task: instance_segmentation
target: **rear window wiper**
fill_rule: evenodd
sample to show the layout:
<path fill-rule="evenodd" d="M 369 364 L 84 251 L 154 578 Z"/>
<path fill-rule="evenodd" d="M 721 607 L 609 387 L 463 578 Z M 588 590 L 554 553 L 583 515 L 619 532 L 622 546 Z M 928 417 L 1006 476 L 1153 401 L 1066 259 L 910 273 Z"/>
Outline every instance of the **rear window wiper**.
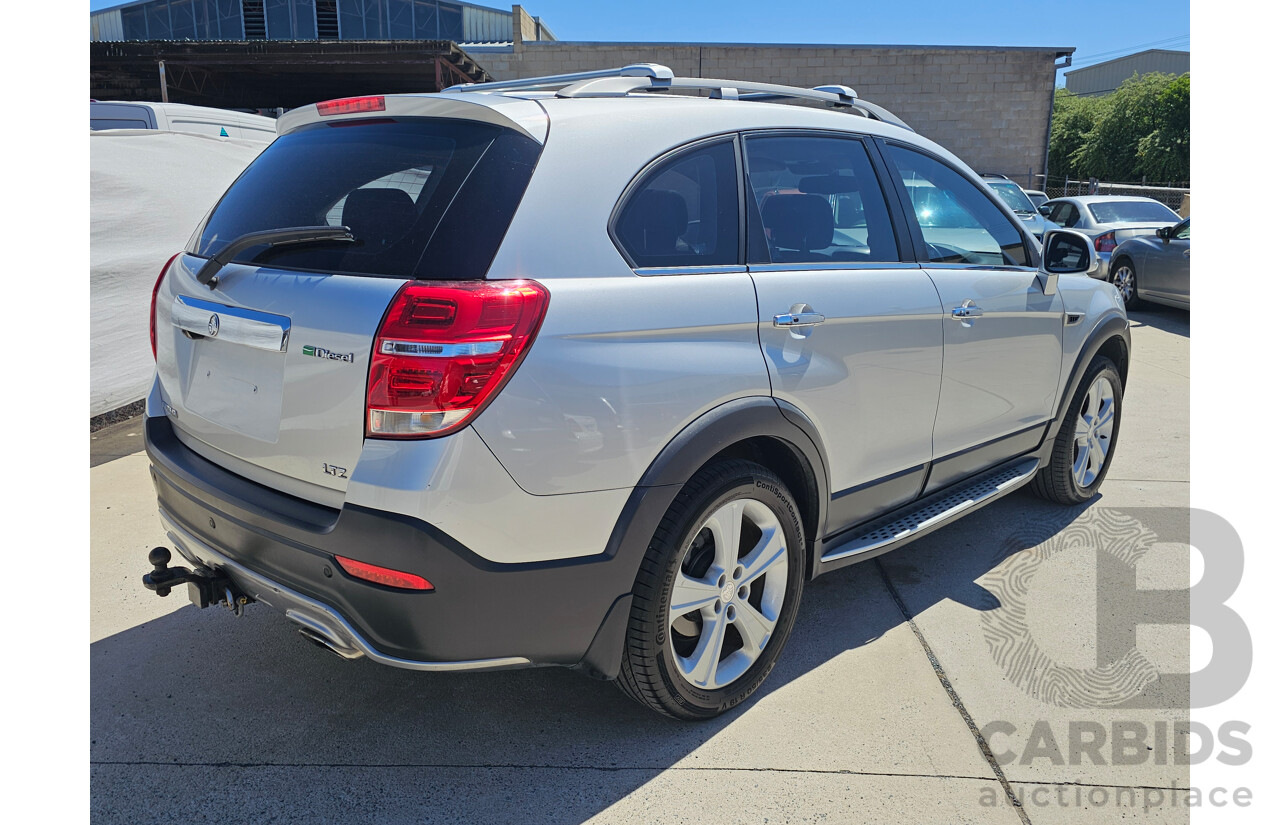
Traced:
<path fill-rule="evenodd" d="M 299 244 L 322 243 L 351 243 L 356 240 L 350 229 L 344 226 L 303 226 L 247 233 L 233 240 L 203 265 L 196 276 L 197 281 L 212 288 L 216 285 L 218 272 L 239 253 L 248 248 L 263 245 L 270 247 Z"/>

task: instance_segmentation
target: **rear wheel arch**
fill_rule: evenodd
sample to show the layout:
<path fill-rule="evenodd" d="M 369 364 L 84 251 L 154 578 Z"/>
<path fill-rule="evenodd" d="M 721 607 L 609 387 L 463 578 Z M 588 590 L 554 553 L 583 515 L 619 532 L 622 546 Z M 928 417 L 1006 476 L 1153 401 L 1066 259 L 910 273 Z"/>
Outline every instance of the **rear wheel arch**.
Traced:
<path fill-rule="evenodd" d="M 825 450 L 816 426 L 797 408 L 768 396 L 753 396 L 728 402 L 708 411 L 682 429 L 655 458 L 640 480 L 636 490 L 673 485 L 678 490 L 702 468 L 718 460 L 740 458 L 754 461 L 777 473 L 788 487 L 800 507 L 808 549 L 811 554 L 823 530 L 829 491 Z"/>
<path fill-rule="evenodd" d="M 579 668 L 605 679 L 616 678 L 634 581 L 656 531 L 684 485 L 710 463 L 727 458 L 751 457 L 779 476 L 798 502 L 809 558 L 806 578 L 812 577 L 818 556 L 817 537 L 823 534 L 829 490 L 825 452 L 816 428 L 801 412 L 769 396 L 754 396 L 730 401 L 706 412 L 678 432 L 652 461 L 633 490 L 617 519 L 603 555 L 620 563 L 619 580 L 627 580 L 626 591 L 619 589 L 616 604 L 597 632 L 597 636 L 579 664 Z"/>

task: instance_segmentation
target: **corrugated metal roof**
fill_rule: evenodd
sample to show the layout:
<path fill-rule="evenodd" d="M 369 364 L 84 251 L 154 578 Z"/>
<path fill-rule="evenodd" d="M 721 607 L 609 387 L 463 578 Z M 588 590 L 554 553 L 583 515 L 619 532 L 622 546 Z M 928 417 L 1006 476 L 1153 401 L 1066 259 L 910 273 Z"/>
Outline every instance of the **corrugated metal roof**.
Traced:
<path fill-rule="evenodd" d="M 1107 94 L 1118 88 L 1123 82 L 1136 74 L 1140 76 L 1153 72 L 1158 72 L 1179 75 L 1190 71 L 1190 53 L 1186 51 L 1152 49 L 1065 72 L 1066 89 L 1074 93 L 1087 96 Z"/>

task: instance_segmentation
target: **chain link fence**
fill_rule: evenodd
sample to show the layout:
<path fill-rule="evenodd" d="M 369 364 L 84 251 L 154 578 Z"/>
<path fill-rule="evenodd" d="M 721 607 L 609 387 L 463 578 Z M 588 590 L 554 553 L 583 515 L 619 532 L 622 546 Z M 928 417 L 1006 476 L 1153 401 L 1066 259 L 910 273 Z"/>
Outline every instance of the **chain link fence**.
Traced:
<path fill-rule="evenodd" d="M 1036 183 L 1044 183 L 1042 191 L 1050 198 L 1077 196 L 1093 194 L 1108 195 L 1142 196 L 1154 199 L 1185 215 L 1189 212 L 1190 190 L 1189 181 L 1163 183 L 1133 182 L 1095 182 L 1091 181 L 1060 177 L 1046 179 L 1040 175 L 1036 175 Z"/>

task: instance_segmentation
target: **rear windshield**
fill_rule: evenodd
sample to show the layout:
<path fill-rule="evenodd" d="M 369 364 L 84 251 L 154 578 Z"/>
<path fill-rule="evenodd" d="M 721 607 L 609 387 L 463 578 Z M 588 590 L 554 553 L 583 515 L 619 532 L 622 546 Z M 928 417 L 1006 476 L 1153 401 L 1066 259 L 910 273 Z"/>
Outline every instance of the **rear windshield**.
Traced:
<path fill-rule="evenodd" d="M 1137 223 L 1178 221 L 1180 217 L 1167 207 L 1157 201 L 1114 201 L 1087 204 L 1087 207 L 1097 223 Z"/>
<path fill-rule="evenodd" d="M 253 162 L 225 194 L 199 232 L 191 253 L 211 257 L 243 234 L 281 228 L 324 225 L 349 227 L 356 243 L 252 247 L 237 255 L 234 261 L 291 269 L 402 278 L 483 279 L 531 176 L 541 146 L 523 134 L 491 124 L 439 119 L 379 119 L 311 124 L 278 138 Z"/>

